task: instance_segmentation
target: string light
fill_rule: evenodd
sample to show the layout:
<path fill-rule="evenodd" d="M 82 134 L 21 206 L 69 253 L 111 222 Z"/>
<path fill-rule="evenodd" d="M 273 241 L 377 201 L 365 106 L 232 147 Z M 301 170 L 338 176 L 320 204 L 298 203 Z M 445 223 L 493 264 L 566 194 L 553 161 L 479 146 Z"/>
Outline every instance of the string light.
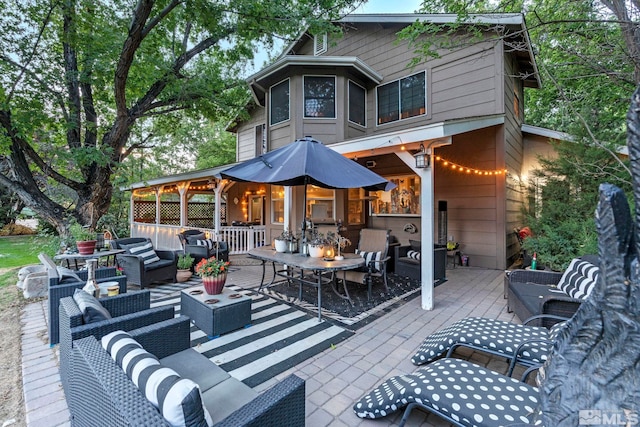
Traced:
<path fill-rule="evenodd" d="M 448 169 L 461 173 L 471 174 L 479 176 L 487 176 L 506 175 L 508 171 L 505 169 L 487 170 L 474 168 L 461 165 L 450 161 L 445 159 L 440 156 L 434 156 L 435 162 L 440 162 L 442 166 Z"/>

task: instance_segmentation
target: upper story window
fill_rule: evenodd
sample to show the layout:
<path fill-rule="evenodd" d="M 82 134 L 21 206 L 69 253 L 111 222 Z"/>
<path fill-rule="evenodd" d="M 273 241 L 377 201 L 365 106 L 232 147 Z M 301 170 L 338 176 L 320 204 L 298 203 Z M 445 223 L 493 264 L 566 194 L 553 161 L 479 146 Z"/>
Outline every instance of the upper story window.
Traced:
<path fill-rule="evenodd" d="M 336 118 L 335 104 L 336 80 L 334 76 L 304 76 L 304 117 L 315 117 Z"/>
<path fill-rule="evenodd" d="M 377 88 L 377 124 L 383 124 L 425 114 L 426 112 L 426 73 L 424 71 L 389 83 L 388 83 Z"/>
<path fill-rule="evenodd" d="M 366 107 L 366 92 L 364 88 L 352 81 L 348 81 L 348 121 L 358 124 L 362 126 L 366 126 L 366 115 L 365 111 Z"/>
<path fill-rule="evenodd" d="M 322 33 L 324 34 L 316 35 L 314 37 L 314 55 L 316 56 L 326 52 L 328 47 L 328 38 L 327 33 Z"/>
<path fill-rule="evenodd" d="M 289 120 L 290 116 L 290 91 L 289 87 L 290 83 L 289 79 L 287 79 L 271 87 L 270 92 L 270 124 L 272 125 Z"/>

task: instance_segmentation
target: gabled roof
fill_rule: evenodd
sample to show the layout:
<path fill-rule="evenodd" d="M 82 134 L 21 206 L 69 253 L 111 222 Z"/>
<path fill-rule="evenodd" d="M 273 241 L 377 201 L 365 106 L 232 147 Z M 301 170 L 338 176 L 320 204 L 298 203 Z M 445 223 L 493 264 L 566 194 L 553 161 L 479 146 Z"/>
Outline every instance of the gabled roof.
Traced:
<path fill-rule="evenodd" d="M 525 75 L 524 82 L 526 87 L 540 88 L 541 83 L 533 50 L 523 14 L 517 13 L 486 13 L 482 14 L 470 14 L 467 23 L 472 24 L 491 25 L 502 25 L 511 30 L 512 36 L 509 37 L 525 44 L 524 49 L 520 50 L 515 49 L 511 52 L 515 57 L 521 69 Z M 453 24 L 458 23 L 458 16 L 454 14 L 349 14 L 334 23 L 339 24 L 354 24 L 371 23 L 383 26 L 390 25 L 410 25 L 418 20 L 436 24 Z M 303 33 L 298 39 L 290 44 L 284 51 L 282 56 L 286 56 L 295 51 L 308 40 L 308 33 Z"/>

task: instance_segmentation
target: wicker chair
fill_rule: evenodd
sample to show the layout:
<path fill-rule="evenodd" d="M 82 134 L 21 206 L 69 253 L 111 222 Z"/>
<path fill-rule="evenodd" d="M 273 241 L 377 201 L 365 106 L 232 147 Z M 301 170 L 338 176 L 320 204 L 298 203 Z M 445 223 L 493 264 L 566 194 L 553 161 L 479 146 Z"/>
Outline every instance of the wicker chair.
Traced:
<path fill-rule="evenodd" d="M 64 278 L 59 272 L 55 264 L 51 258 L 44 254 L 40 254 L 39 258 L 43 264 L 47 267 L 48 281 L 48 330 L 49 342 L 51 346 L 59 343 L 59 303 L 62 298 L 72 296 L 76 289 L 82 289 L 86 284 L 88 272 L 85 270 L 75 271 L 74 273 L 80 280 Z M 127 291 L 127 276 L 117 276 L 117 269 L 114 267 L 97 268 L 95 274 L 98 283 L 111 282 L 117 282 L 119 286 L 119 293 L 124 295 Z"/>
<path fill-rule="evenodd" d="M 112 246 L 116 249 L 123 249 L 128 252 L 116 256 L 118 264 L 123 270 L 129 284 L 138 285 L 142 289 L 151 284 L 157 282 L 176 282 L 177 264 L 177 255 L 175 251 L 169 250 L 160 250 L 154 249 L 160 260 L 149 264 L 145 264 L 142 258 L 129 252 L 130 248 L 151 242 L 150 238 L 135 237 L 112 240 Z"/>
<path fill-rule="evenodd" d="M 387 263 L 390 258 L 388 255 L 390 230 L 368 229 L 365 228 L 360 231 L 360 236 L 358 246 L 356 253 L 360 253 L 367 261 L 366 265 L 360 270 L 350 270 L 344 271 L 343 278 L 343 289 L 348 300 L 352 302 L 348 293 L 347 282 L 352 282 L 367 285 L 368 289 L 368 300 L 370 300 L 372 295 L 372 278 L 377 277 L 382 278 L 385 290 L 385 292 L 389 292 L 387 280 Z"/>
<path fill-rule="evenodd" d="M 111 319 L 89 323 L 84 322 L 82 313 L 78 307 L 73 297 L 65 297 L 60 300 L 60 378 L 66 393 L 70 393 L 69 381 L 73 373 L 71 353 L 74 340 L 80 339 L 91 335 L 98 339 L 111 332 L 118 330 L 128 331 L 170 319 L 175 318 L 175 310 L 172 306 L 166 307 L 150 308 L 150 291 L 144 290 L 99 299 L 100 304 L 108 310 L 113 319 Z M 73 409 L 70 404 L 70 410 L 73 414 Z"/>
<path fill-rule="evenodd" d="M 212 415 L 215 426 L 280 426 L 301 427 L 305 425 L 305 381 L 292 374 L 269 389 L 259 394 L 229 375 L 190 347 L 190 318 L 183 316 L 176 318 L 128 332 L 146 350 L 158 358 L 162 364 L 175 370 L 181 377 L 190 379 L 197 383 L 201 390 L 204 404 Z M 160 413 L 144 396 L 94 337 L 88 337 L 74 342 L 72 354 L 74 373 L 70 381 L 71 392 L 67 394 L 67 399 L 75 410 L 73 416 L 73 425 L 92 427 L 108 419 L 111 426 L 169 426 Z M 244 403 L 246 397 L 235 390 L 243 390 L 256 397 Z M 225 379 L 213 383 L 211 375 Z M 194 363 L 176 363 L 186 358 Z"/>
<path fill-rule="evenodd" d="M 228 244 L 223 241 L 215 241 L 211 248 L 205 245 L 194 244 L 193 239 L 205 234 L 199 230 L 186 230 L 178 234 L 178 237 L 185 253 L 191 254 L 193 257 L 195 266 L 202 258 L 209 258 L 213 256 L 224 261 L 229 261 L 229 255 Z"/>

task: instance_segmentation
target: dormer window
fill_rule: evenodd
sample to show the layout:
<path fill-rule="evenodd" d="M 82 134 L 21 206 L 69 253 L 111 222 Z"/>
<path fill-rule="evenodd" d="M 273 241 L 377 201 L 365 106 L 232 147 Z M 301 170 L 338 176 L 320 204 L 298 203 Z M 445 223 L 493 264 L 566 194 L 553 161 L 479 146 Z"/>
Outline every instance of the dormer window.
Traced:
<path fill-rule="evenodd" d="M 272 125 L 289 120 L 290 114 L 289 79 L 287 79 L 271 87 L 270 92 L 270 124 Z"/>
<path fill-rule="evenodd" d="M 324 34 L 316 35 L 314 37 L 314 55 L 317 56 L 322 54 L 326 52 L 328 48 L 327 43 L 328 45 L 328 40 L 327 33 L 322 33 Z"/>
<path fill-rule="evenodd" d="M 335 97 L 336 80 L 335 76 L 304 76 L 304 118 L 336 118 Z"/>
<path fill-rule="evenodd" d="M 400 79 L 378 87 L 377 90 L 377 123 L 378 125 L 422 115 L 426 114 L 426 74 L 424 71 L 419 73 Z"/>

